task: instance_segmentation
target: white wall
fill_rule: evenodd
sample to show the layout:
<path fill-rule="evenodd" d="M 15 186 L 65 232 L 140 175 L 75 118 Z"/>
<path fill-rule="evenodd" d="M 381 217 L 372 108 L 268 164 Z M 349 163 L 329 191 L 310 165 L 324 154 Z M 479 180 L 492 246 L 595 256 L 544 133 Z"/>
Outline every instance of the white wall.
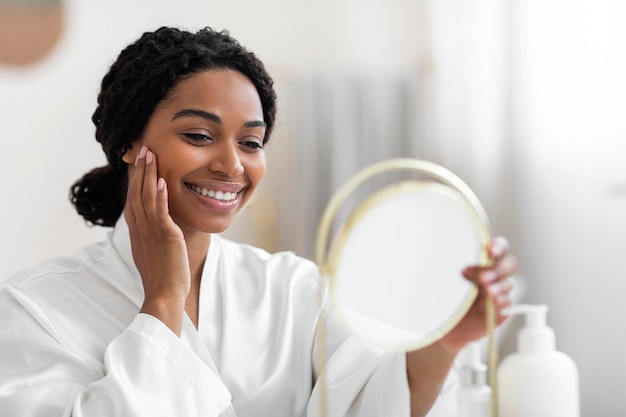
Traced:
<path fill-rule="evenodd" d="M 518 227 L 522 244 L 518 249 L 529 284 L 530 301 L 549 304 L 548 320 L 556 330 L 558 347 L 573 357 L 580 369 L 583 416 L 619 417 L 624 415 L 626 407 L 622 378 L 626 371 L 626 334 L 620 329 L 626 314 L 626 154 L 626 57 L 624 50 L 626 43 L 626 3 L 616 0 L 597 1 L 529 0 L 515 3 L 515 53 L 513 62 L 515 109 L 514 129 L 517 175 L 519 187 Z"/>

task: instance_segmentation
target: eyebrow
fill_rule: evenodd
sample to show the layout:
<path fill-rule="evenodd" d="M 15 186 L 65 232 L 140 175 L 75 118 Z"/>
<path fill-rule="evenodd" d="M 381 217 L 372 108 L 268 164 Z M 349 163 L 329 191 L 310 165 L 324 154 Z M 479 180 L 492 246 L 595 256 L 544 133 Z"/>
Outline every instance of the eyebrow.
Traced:
<path fill-rule="evenodd" d="M 218 124 L 222 124 L 222 119 L 216 114 L 197 109 L 183 109 L 175 114 L 172 118 L 172 122 L 180 118 L 187 117 L 199 117 L 204 119 Z M 259 127 L 266 128 L 267 124 L 263 121 L 259 120 L 252 121 L 244 122 L 243 128 L 252 128 Z"/>

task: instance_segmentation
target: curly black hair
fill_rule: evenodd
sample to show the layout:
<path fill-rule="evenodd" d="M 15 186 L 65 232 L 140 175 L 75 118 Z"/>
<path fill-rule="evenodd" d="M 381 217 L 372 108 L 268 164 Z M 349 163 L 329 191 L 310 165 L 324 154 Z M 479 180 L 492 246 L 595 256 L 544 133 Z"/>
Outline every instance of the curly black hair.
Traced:
<path fill-rule="evenodd" d="M 158 104 L 178 82 L 200 72 L 215 69 L 230 69 L 240 72 L 251 80 L 259 95 L 263 110 L 264 120 L 267 126 L 264 142 L 268 141 L 276 117 L 276 96 L 273 86 L 273 81 L 256 55 L 245 48 L 226 31 L 215 31 L 208 27 L 193 33 L 175 28 L 162 27 L 154 31 L 145 33 L 135 42 L 124 49 L 103 79 L 98 99 L 98 105 L 92 117 L 96 130 L 95 136 L 105 152 L 108 164 L 90 171 L 72 185 L 70 192 L 70 200 L 78 212 L 89 224 L 113 227 L 123 211 L 126 198 L 128 179 L 127 168 L 122 158 L 133 142 L 140 137 L 150 116 Z"/>

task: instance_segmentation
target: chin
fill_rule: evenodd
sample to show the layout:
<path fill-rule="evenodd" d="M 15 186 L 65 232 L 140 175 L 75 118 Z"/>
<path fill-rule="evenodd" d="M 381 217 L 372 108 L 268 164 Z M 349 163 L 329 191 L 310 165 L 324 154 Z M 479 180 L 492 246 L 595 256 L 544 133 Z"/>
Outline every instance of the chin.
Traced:
<path fill-rule="evenodd" d="M 221 233 L 227 230 L 230 226 L 230 221 L 229 224 L 221 226 L 216 227 L 212 227 L 207 230 L 207 233 L 214 233 L 216 234 Z"/>
<path fill-rule="evenodd" d="M 221 233 L 225 231 L 231 225 L 232 219 L 210 219 L 213 221 L 203 222 L 191 221 L 187 222 L 180 219 L 174 218 L 174 222 L 180 227 L 185 235 L 196 234 L 194 233 L 214 234 Z"/>

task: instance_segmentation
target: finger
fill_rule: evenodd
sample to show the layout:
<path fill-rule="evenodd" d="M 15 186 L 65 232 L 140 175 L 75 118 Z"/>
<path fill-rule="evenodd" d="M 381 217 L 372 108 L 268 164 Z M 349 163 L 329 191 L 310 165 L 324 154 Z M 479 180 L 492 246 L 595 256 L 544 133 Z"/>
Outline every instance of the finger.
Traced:
<path fill-rule="evenodd" d="M 499 311 L 499 314 L 503 316 L 509 316 L 509 309 L 513 304 L 512 297 L 508 294 L 503 294 L 494 298 L 494 303 L 496 307 Z"/>
<path fill-rule="evenodd" d="M 495 280 L 498 281 L 504 280 L 513 275 L 517 272 L 518 266 L 517 258 L 510 254 L 508 254 L 498 261 L 491 269 L 494 270 L 497 276 Z"/>
<path fill-rule="evenodd" d="M 496 269 L 492 267 L 480 269 L 478 273 L 477 284 L 481 286 L 486 286 L 492 283 L 497 281 L 499 277 Z"/>
<path fill-rule="evenodd" d="M 135 218 L 134 213 L 132 207 L 130 207 L 130 203 L 127 203 L 123 211 L 123 214 L 125 218 L 127 224 L 134 224 L 135 222 Z M 127 197 L 127 202 L 128 200 L 128 195 Z"/>
<path fill-rule="evenodd" d="M 513 284 L 510 279 L 505 281 L 493 283 L 483 288 L 486 295 L 492 302 L 496 312 L 496 324 L 499 325 L 503 323 L 509 316 L 507 309 L 513 304 L 511 293 L 513 288 Z"/>
<path fill-rule="evenodd" d="M 507 239 L 503 237 L 499 236 L 493 239 L 490 245 L 489 249 L 489 253 L 492 260 L 496 262 L 507 254 L 509 250 L 509 243 Z"/>
<path fill-rule="evenodd" d="M 462 272 L 462 276 L 466 278 L 468 280 L 476 284 L 478 283 L 479 276 L 480 270 L 481 272 L 481 267 L 477 266 L 469 266 L 465 268 L 464 268 Z"/>
<path fill-rule="evenodd" d="M 503 323 L 510 316 L 510 312 L 509 308 L 513 305 L 513 301 L 510 295 L 502 295 L 494 299 L 494 305 L 497 310 L 497 321 L 498 325 Z"/>
<path fill-rule="evenodd" d="M 499 279 L 497 270 L 492 267 L 471 266 L 464 269 L 462 273 L 465 278 L 473 283 L 477 286 L 479 290 L 483 291 L 486 286 L 493 282 L 495 282 Z"/>
<path fill-rule="evenodd" d="M 486 286 L 485 289 L 486 293 L 495 298 L 499 297 L 503 295 L 508 296 L 510 292 L 511 292 L 513 288 L 513 282 L 509 279 L 505 279 L 507 280 L 493 282 Z"/>
<path fill-rule="evenodd" d="M 169 215 L 168 200 L 168 191 L 166 182 L 164 178 L 159 178 L 157 185 L 156 208 L 156 215 L 159 219 L 164 220 L 168 219 Z"/>
<path fill-rule="evenodd" d="M 494 274 L 488 271 L 504 256 L 508 253 L 508 244 L 504 238 L 496 238 L 490 244 L 488 250 L 491 260 L 486 264 L 468 266 L 462 270 L 462 275 L 467 279 L 477 284 L 481 281 L 487 282 L 497 278 Z"/>
<path fill-rule="evenodd" d="M 504 280 L 516 273 L 518 268 L 518 263 L 516 257 L 506 252 L 505 255 L 496 262 L 491 267 L 469 267 L 464 270 L 464 276 L 479 285 L 485 285 L 490 283 Z"/>
<path fill-rule="evenodd" d="M 157 204 L 156 200 L 157 196 L 157 171 L 156 156 L 148 149 L 145 156 L 145 169 L 142 188 L 142 204 L 147 217 L 147 221 L 149 222 L 155 218 Z"/>
<path fill-rule="evenodd" d="M 127 195 L 127 200 L 134 222 L 138 222 L 140 221 L 145 222 L 145 214 L 143 206 L 142 196 L 145 172 L 145 158 L 147 154 L 147 148 L 143 146 L 142 147 L 135 161 L 135 164 L 132 170 L 129 180 Z"/>

